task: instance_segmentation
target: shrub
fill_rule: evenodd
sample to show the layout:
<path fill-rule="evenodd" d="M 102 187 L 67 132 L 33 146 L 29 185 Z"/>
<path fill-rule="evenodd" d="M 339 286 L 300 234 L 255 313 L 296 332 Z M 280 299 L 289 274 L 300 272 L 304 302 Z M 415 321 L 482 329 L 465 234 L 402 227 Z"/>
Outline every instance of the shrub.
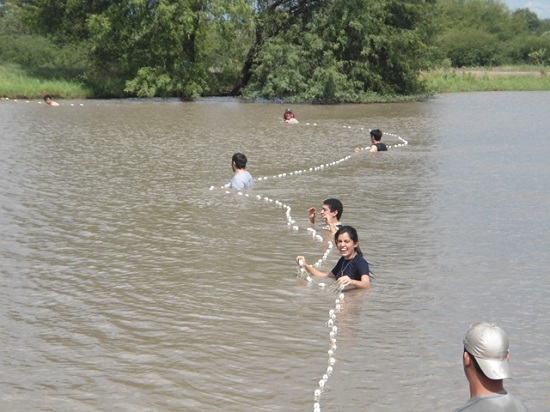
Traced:
<path fill-rule="evenodd" d="M 523 35 L 516 38 L 506 44 L 505 52 L 509 59 L 515 64 L 523 64 L 527 63 L 532 64 L 544 64 L 545 61 L 547 65 L 550 55 L 550 36 L 543 36 Z M 538 62 L 532 59 L 533 53 L 539 54 L 540 61 Z"/>
<path fill-rule="evenodd" d="M 504 56 L 501 49 L 501 43 L 497 38 L 497 36 L 478 29 L 466 28 L 461 30 L 455 29 L 448 31 L 441 40 L 441 44 L 451 62 L 453 67 L 493 66 L 502 64 L 504 61 Z"/>
<path fill-rule="evenodd" d="M 47 39 L 41 36 L 27 35 L 0 35 L 0 60 L 4 63 L 14 63 L 26 67 L 38 67 L 48 65 L 54 61 L 59 50 L 54 44 Z"/>

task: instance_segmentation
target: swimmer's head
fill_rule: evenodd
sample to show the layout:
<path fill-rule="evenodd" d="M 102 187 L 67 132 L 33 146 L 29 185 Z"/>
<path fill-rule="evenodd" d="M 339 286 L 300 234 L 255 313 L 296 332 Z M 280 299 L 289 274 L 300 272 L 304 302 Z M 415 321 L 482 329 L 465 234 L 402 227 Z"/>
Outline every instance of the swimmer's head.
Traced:
<path fill-rule="evenodd" d="M 244 154 L 240 153 L 235 153 L 232 158 L 232 162 L 237 169 L 242 169 L 246 168 L 247 160 L 247 158 Z"/>
<path fill-rule="evenodd" d="M 333 198 L 329 198 L 324 201 L 323 204 L 328 206 L 330 211 L 333 212 L 337 211 L 337 213 L 336 217 L 339 221 L 343 212 L 343 205 L 341 201 L 337 199 Z"/>
<path fill-rule="evenodd" d="M 371 130 L 370 133 L 371 138 L 372 138 L 376 141 L 380 141 L 382 137 L 382 131 L 378 129 L 373 129 L 375 130 Z"/>

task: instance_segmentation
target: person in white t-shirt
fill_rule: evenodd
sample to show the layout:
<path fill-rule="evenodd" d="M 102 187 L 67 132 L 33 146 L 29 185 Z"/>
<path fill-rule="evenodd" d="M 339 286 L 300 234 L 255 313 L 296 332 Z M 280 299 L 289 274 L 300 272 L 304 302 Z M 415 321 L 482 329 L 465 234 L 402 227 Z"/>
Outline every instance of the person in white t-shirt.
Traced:
<path fill-rule="evenodd" d="M 253 179 L 251 174 L 246 170 L 247 158 L 244 154 L 240 153 L 235 153 L 232 158 L 232 169 L 234 173 L 233 177 L 228 185 L 229 188 L 242 189 L 247 188 L 251 188 L 253 185 Z"/>

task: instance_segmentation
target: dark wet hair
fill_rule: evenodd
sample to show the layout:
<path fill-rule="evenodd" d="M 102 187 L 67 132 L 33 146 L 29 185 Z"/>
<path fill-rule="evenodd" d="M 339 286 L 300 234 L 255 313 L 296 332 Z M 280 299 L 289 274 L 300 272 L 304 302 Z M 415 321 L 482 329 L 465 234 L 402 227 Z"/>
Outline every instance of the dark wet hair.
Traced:
<path fill-rule="evenodd" d="M 382 137 L 382 131 L 378 129 L 375 129 L 370 131 L 370 136 L 374 138 L 376 141 L 380 141 Z"/>
<path fill-rule="evenodd" d="M 334 237 L 335 243 L 337 243 L 339 236 L 345 233 L 347 233 L 352 241 L 357 244 L 359 241 L 358 235 L 356 229 L 350 226 L 343 226 L 335 233 Z M 363 256 L 363 254 L 359 246 L 355 246 L 355 252 L 361 256 Z"/>
<path fill-rule="evenodd" d="M 52 99 L 52 96 L 48 94 L 43 97 L 44 101 L 47 101 L 47 99 Z"/>
<path fill-rule="evenodd" d="M 328 206 L 331 212 L 337 211 L 337 213 L 336 217 L 339 221 L 343 212 L 343 205 L 341 201 L 337 199 L 333 198 L 328 198 L 330 199 L 327 199 L 322 203 Z"/>
<path fill-rule="evenodd" d="M 236 163 L 235 164 L 236 168 L 241 169 L 247 168 L 246 167 L 247 162 L 247 158 L 244 154 L 240 153 L 235 153 L 232 158 L 232 161 Z"/>

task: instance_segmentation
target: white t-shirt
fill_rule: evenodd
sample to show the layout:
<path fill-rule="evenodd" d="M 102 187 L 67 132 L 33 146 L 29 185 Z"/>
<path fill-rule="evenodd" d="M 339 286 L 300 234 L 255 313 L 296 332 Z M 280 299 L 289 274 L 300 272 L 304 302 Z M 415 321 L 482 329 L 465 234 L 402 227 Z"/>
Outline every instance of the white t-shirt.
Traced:
<path fill-rule="evenodd" d="M 253 186 L 253 179 L 251 175 L 248 171 L 245 171 L 241 172 L 235 173 L 229 184 L 229 188 L 233 188 L 240 189 L 248 188 Z"/>

